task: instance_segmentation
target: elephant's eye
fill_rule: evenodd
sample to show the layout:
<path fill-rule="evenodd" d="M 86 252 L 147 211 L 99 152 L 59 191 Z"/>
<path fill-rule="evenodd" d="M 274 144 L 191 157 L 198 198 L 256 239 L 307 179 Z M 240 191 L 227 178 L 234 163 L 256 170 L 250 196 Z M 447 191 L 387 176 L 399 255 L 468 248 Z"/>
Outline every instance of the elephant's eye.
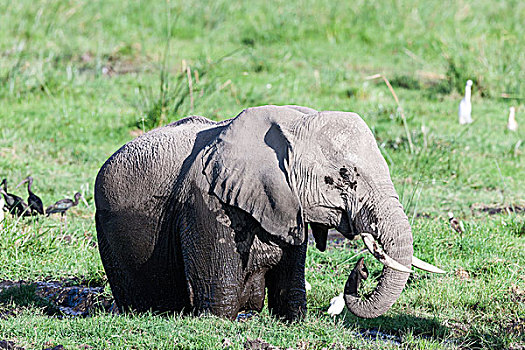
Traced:
<path fill-rule="evenodd" d="M 343 180 L 344 183 L 350 187 L 350 188 L 355 190 L 357 183 L 357 181 L 355 181 L 355 176 L 346 168 L 344 167 L 340 169 L 339 174 Z"/>
<path fill-rule="evenodd" d="M 329 185 L 335 184 L 334 183 L 334 182 L 333 178 L 329 176 L 325 176 L 324 179 L 325 183 Z"/>

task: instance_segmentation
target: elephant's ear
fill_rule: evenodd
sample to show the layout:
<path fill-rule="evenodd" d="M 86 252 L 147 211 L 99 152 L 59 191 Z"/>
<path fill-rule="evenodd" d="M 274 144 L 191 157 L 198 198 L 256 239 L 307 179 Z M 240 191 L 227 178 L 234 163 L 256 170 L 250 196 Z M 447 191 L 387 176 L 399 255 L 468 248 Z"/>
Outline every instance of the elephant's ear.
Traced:
<path fill-rule="evenodd" d="M 290 184 L 289 174 L 292 145 L 282 126 L 282 122 L 291 121 L 303 113 L 283 107 L 265 106 L 245 110 L 227 125 L 218 138 L 203 154 L 203 170 L 210 186 L 210 191 L 226 204 L 237 207 L 251 214 L 261 225 L 263 229 L 291 244 L 301 244 L 305 237 L 302 210 L 297 194 Z"/>

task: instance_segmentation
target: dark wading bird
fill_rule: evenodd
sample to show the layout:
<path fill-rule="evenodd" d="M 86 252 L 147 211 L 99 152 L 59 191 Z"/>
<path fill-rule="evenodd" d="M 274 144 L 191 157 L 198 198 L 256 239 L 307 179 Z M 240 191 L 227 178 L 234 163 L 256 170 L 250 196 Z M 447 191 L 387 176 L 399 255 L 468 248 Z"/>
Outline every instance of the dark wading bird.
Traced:
<path fill-rule="evenodd" d="M 84 203 L 85 205 L 89 207 L 87 202 L 81 193 L 77 192 L 74 196 L 74 201 L 68 198 L 59 200 L 52 205 L 47 208 L 46 211 L 47 217 L 51 214 L 60 213 L 63 218 L 66 214 L 67 210 L 73 207 L 78 205 L 80 198 Z M 67 215 L 65 218 L 66 229 L 67 227 Z"/>
<path fill-rule="evenodd" d="M 28 176 L 21 182 L 16 186 L 17 188 L 23 184 L 27 182 L 28 183 L 27 190 L 29 195 L 28 198 L 28 204 L 29 206 L 31 211 L 31 215 L 36 215 L 36 213 L 41 214 L 39 215 L 44 215 L 44 210 L 42 200 L 30 190 L 33 182 L 33 178 L 30 176 Z"/>
<path fill-rule="evenodd" d="M 67 210 L 73 207 L 78 205 L 79 201 L 81 198 L 87 207 L 88 205 L 87 201 L 84 198 L 81 193 L 77 192 L 74 196 L 74 202 L 73 200 L 68 198 L 59 200 L 55 203 L 47 208 L 46 211 L 47 217 L 51 214 L 59 213 L 63 216 L 65 215 Z"/>
<path fill-rule="evenodd" d="M 0 185 L 0 194 L 1 192 L 5 201 L 5 206 L 9 212 L 13 215 L 20 217 L 21 216 L 30 216 L 30 210 L 27 204 L 23 200 L 22 198 L 15 195 L 7 192 L 7 181 L 4 177 Z"/>
<path fill-rule="evenodd" d="M 4 219 L 5 215 L 4 216 L 4 211 L 5 201 L 3 195 L 1 196 L 0 197 L 0 228 L 2 228 L 2 223 L 1 223 Z"/>

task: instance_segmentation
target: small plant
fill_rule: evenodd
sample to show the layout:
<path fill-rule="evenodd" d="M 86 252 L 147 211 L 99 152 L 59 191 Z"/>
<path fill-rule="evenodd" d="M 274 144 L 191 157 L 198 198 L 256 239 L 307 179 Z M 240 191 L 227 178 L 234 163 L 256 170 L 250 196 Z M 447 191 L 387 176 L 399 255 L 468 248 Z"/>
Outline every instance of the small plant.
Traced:
<path fill-rule="evenodd" d="M 179 73 L 173 80 L 173 87 L 169 82 L 169 76 L 164 68 L 160 71 L 160 88 L 157 97 L 151 89 L 139 86 L 139 92 L 141 101 L 139 109 L 141 109 L 142 118 L 135 123 L 136 127 L 146 131 L 158 127 L 162 125 L 173 116 L 176 116 L 179 112 L 183 112 L 181 107 L 183 106 L 184 102 L 189 95 L 189 90 L 184 88 L 185 74 Z"/>
<path fill-rule="evenodd" d="M 391 85 L 394 87 L 398 87 L 411 90 L 419 90 L 421 87 L 419 80 L 418 80 L 412 76 L 406 75 L 398 75 L 393 77 L 390 81 Z"/>
<path fill-rule="evenodd" d="M 450 94 L 453 90 L 453 85 L 452 87 L 451 82 L 448 78 L 446 79 L 441 79 L 434 82 L 429 85 L 426 89 L 425 97 L 428 99 L 435 99 L 435 94 L 444 95 Z"/>
<path fill-rule="evenodd" d="M 477 91 L 479 91 L 482 97 L 488 96 L 488 92 L 482 81 L 478 78 L 477 74 L 473 74 L 469 68 L 467 63 L 462 60 L 449 57 L 447 60 L 448 66 L 446 74 L 448 86 L 449 86 L 451 91 L 455 90 L 461 94 L 463 94 L 467 80 L 473 80 L 473 85 Z"/>
<path fill-rule="evenodd" d="M 150 88 L 141 85 L 138 89 L 138 102 L 134 104 L 142 117 L 134 123 L 136 127 L 143 130 L 144 132 L 161 126 L 185 116 L 194 111 L 196 105 L 210 97 L 216 91 L 214 78 L 208 79 L 210 71 L 214 69 L 220 62 L 235 52 L 232 52 L 212 62 L 204 62 L 204 60 L 199 60 L 191 67 L 183 61 L 183 66 L 181 71 L 174 75 L 171 75 L 167 65 L 163 64 L 159 76 L 159 89 L 157 94 Z"/>

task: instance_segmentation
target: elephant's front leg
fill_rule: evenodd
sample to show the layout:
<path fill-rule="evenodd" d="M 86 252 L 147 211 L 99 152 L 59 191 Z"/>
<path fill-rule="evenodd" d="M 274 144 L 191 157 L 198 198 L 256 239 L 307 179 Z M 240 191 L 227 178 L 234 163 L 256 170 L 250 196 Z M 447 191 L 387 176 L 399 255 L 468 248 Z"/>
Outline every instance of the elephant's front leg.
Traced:
<path fill-rule="evenodd" d="M 221 317 L 231 319 L 235 319 L 241 307 L 240 297 L 243 285 L 241 266 L 240 261 L 230 253 L 234 250 L 225 239 L 219 239 L 216 245 L 204 245 L 193 255 L 191 259 L 187 259 L 186 272 L 190 294 L 190 300 L 195 314 L 197 315 L 209 313 Z"/>
<path fill-rule="evenodd" d="M 268 307 L 273 314 L 289 321 L 295 321 L 303 318 L 306 314 L 307 309 L 306 304 L 306 296 L 304 272 L 307 246 L 305 242 L 304 245 L 288 247 L 283 250 L 283 254 L 279 263 L 266 274 L 266 285 L 268 289 Z"/>
<path fill-rule="evenodd" d="M 235 244 L 230 230 L 220 225 L 214 225 L 209 221 L 202 221 L 196 222 L 189 218 L 190 226 L 194 226 L 194 230 L 186 230 L 181 233 L 182 252 L 184 259 L 184 265 L 191 307 L 196 315 L 209 313 L 223 318 L 235 319 L 240 308 L 240 296 L 242 292 L 243 284 L 242 262 L 235 253 Z"/>

